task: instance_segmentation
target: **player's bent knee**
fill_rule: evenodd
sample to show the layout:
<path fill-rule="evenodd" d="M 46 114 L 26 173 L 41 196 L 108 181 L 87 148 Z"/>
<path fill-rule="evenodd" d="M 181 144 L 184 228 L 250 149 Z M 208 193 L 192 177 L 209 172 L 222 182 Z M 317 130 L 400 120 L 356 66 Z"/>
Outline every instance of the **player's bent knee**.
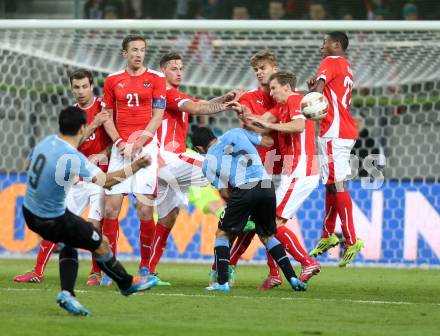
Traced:
<path fill-rule="evenodd" d="M 161 218 L 159 218 L 159 222 L 165 227 L 169 229 L 171 229 L 174 225 L 177 219 L 179 212 L 180 209 L 176 207 L 169 213 L 165 216 Z"/>
<path fill-rule="evenodd" d="M 263 245 L 266 245 L 269 238 L 268 236 L 263 235 L 259 235 L 259 238 Z"/>
<path fill-rule="evenodd" d="M 106 255 L 111 251 L 108 238 L 107 237 L 103 235 L 102 238 L 102 240 L 99 246 L 94 252 L 96 255 L 101 256 Z"/>

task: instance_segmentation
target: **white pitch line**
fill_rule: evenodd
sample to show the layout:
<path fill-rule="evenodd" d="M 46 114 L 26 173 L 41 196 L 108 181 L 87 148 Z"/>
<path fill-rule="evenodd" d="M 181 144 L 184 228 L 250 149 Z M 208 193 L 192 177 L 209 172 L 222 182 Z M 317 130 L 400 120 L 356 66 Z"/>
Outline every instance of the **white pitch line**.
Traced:
<path fill-rule="evenodd" d="M 374 305 L 431 305 L 440 306 L 440 303 L 425 303 L 421 302 L 399 301 L 368 300 L 355 300 L 351 299 L 313 298 L 289 297 L 275 297 L 259 296 L 251 297 L 253 296 L 230 295 L 226 294 L 224 297 L 236 299 L 252 300 L 259 299 L 265 300 L 298 301 L 336 302 L 345 303 L 367 304 Z M 218 295 L 198 294 L 170 293 L 160 293 L 148 292 L 148 295 L 156 296 L 171 297 L 205 298 L 212 299 L 222 298 L 223 297 Z M 56 291 L 53 289 L 19 288 L 0 288 L 3 291 L 15 291 L 19 292 L 34 291 Z M 75 290 L 75 292 L 82 293 L 87 293 L 92 292 L 87 290 Z"/>

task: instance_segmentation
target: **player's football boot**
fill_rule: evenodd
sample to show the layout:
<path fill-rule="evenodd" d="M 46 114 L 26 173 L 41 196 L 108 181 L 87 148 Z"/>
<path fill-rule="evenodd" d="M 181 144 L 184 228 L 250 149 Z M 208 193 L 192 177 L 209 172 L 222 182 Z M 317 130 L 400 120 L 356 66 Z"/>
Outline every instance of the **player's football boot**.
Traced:
<path fill-rule="evenodd" d="M 156 277 L 158 281 L 157 284 L 157 286 L 171 286 L 171 283 L 169 282 L 163 281 L 159 278 L 158 273 L 153 273 L 152 275 Z"/>
<path fill-rule="evenodd" d="M 234 265 L 229 265 L 228 268 L 228 281 L 229 285 L 231 288 L 235 286 L 236 268 L 236 266 Z"/>
<path fill-rule="evenodd" d="M 99 286 L 101 281 L 101 274 L 99 273 L 90 273 L 88 277 L 87 283 L 86 281 L 87 286 Z"/>
<path fill-rule="evenodd" d="M 231 291 L 231 287 L 230 287 L 228 282 L 227 282 L 223 284 L 221 284 L 215 283 L 210 286 L 206 287 L 206 290 L 211 291 L 216 291 L 227 292 Z"/>
<path fill-rule="evenodd" d="M 340 243 L 338 238 L 334 233 L 327 238 L 321 238 L 314 249 L 310 251 L 309 256 L 315 257 L 320 255 L 324 253 L 331 248 L 336 246 Z"/>
<path fill-rule="evenodd" d="M 158 282 L 158 278 L 152 275 L 147 276 L 149 277 L 134 277 L 133 280 L 132 285 L 128 288 L 119 292 L 123 295 L 127 296 L 137 292 L 148 290 L 156 286 Z"/>
<path fill-rule="evenodd" d="M 307 288 L 307 284 L 303 282 L 297 278 L 291 278 L 290 281 L 290 283 L 292 287 L 295 291 L 305 291 Z"/>
<path fill-rule="evenodd" d="M 211 269 L 210 270 L 208 277 L 208 282 L 209 286 L 213 285 L 213 284 L 217 283 L 217 272 L 215 270 Z"/>
<path fill-rule="evenodd" d="M 252 220 L 248 220 L 244 228 L 243 227 L 243 232 L 255 231 L 255 224 Z"/>
<path fill-rule="evenodd" d="M 311 278 L 316 275 L 321 271 L 321 267 L 319 263 L 315 261 L 312 264 L 304 267 L 303 265 L 302 270 L 302 271 L 299 277 L 299 280 L 303 282 L 306 282 L 310 280 L 310 278 Z"/>
<path fill-rule="evenodd" d="M 14 282 L 21 283 L 40 283 L 44 281 L 44 275 L 40 274 L 42 275 L 37 274 L 33 269 L 32 271 L 21 274 L 14 277 Z"/>
<path fill-rule="evenodd" d="M 267 278 L 264 281 L 257 289 L 260 291 L 268 290 L 276 287 L 282 284 L 282 278 L 280 275 L 274 276 L 269 274 Z"/>
<path fill-rule="evenodd" d="M 138 276 L 141 277 L 146 277 L 151 274 L 150 273 L 148 268 L 144 266 L 143 266 L 139 268 L 138 272 Z"/>
<path fill-rule="evenodd" d="M 73 296 L 67 291 L 64 290 L 59 293 L 56 302 L 60 307 L 64 309 L 71 314 L 77 316 L 90 316 L 91 314 L 88 310 L 83 307 L 74 296 Z"/>
<path fill-rule="evenodd" d="M 100 284 L 100 286 L 106 287 L 107 286 L 111 286 L 112 284 L 112 279 L 106 274 L 104 274 L 101 279 Z"/>
<path fill-rule="evenodd" d="M 338 266 L 340 267 L 344 267 L 348 264 L 353 261 L 356 256 L 364 246 L 364 242 L 362 240 L 358 239 L 354 245 L 348 246 L 347 247 L 343 256 L 342 260 L 339 262 Z"/>

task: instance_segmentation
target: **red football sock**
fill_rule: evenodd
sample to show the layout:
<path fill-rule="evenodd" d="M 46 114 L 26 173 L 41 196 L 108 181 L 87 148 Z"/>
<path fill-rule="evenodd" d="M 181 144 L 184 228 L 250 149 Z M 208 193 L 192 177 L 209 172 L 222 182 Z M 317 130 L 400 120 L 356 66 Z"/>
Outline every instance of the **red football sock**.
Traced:
<path fill-rule="evenodd" d="M 34 269 L 35 273 L 40 274 L 38 275 L 43 275 L 45 269 L 51 255 L 57 244 L 50 241 L 44 240 L 42 240 L 40 246 L 37 257 L 36 262 Z"/>
<path fill-rule="evenodd" d="M 255 235 L 255 231 L 248 231 L 250 232 L 245 232 L 240 234 L 235 241 L 232 248 L 231 247 L 230 256 L 230 265 L 231 265 L 235 266 L 240 258 L 247 249 L 251 243 Z"/>
<path fill-rule="evenodd" d="M 153 218 L 147 220 L 140 220 L 140 247 L 141 261 L 139 267 L 148 267 L 149 262 L 151 254 L 151 249 L 155 233 L 155 223 Z"/>
<path fill-rule="evenodd" d="M 166 246 L 167 239 L 170 233 L 171 229 L 164 226 L 158 222 L 155 228 L 155 233 L 152 245 L 151 254 L 149 265 L 149 270 L 151 273 L 155 273 L 155 269 L 163 253 Z"/>
<path fill-rule="evenodd" d="M 352 213 L 352 202 L 351 197 L 348 191 L 341 192 L 337 192 L 335 198 L 336 196 L 336 206 L 338 214 L 341 220 L 341 228 L 346 241 L 346 245 L 354 245 L 356 242 L 356 235 L 355 230 Z"/>
<path fill-rule="evenodd" d="M 112 251 L 116 258 L 117 248 L 117 244 L 119 229 L 119 224 L 118 219 L 104 219 L 102 223 L 102 234 L 106 236 L 108 238 L 110 246 Z"/>
<path fill-rule="evenodd" d="M 266 249 L 267 259 L 267 264 L 269 268 L 269 274 L 272 276 L 278 276 L 280 275 L 277 263 L 275 261 L 268 251 Z"/>
<path fill-rule="evenodd" d="M 289 229 L 285 226 L 277 226 L 277 232 L 275 236 L 281 243 L 284 247 L 286 251 L 294 257 L 294 259 L 301 263 L 302 266 L 307 266 L 314 262 L 311 256 L 310 258 L 304 248 L 300 244 L 295 234 Z"/>
<path fill-rule="evenodd" d="M 323 224 L 323 231 L 321 237 L 322 238 L 327 238 L 334 233 L 336 222 L 338 212 L 336 208 L 336 197 L 335 193 L 332 193 L 328 191 L 326 192 L 325 203 L 325 216 Z"/>
<path fill-rule="evenodd" d="M 101 271 L 101 270 L 95 259 L 95 258 L 92 254 L 92 264 L 91 273 L 99 273 L 100 275 Z"/>

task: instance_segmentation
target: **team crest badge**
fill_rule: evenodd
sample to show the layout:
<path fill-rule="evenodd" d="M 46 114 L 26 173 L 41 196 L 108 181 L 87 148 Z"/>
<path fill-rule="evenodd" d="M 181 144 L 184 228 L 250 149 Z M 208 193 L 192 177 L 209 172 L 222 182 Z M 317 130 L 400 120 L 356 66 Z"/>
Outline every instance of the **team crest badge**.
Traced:
<path fill-rule="evenodd" d="M 143 86 L 146 88 L 150 87 L 151 85 L 152 84 L 148 82 L 144 82 Z"/>

